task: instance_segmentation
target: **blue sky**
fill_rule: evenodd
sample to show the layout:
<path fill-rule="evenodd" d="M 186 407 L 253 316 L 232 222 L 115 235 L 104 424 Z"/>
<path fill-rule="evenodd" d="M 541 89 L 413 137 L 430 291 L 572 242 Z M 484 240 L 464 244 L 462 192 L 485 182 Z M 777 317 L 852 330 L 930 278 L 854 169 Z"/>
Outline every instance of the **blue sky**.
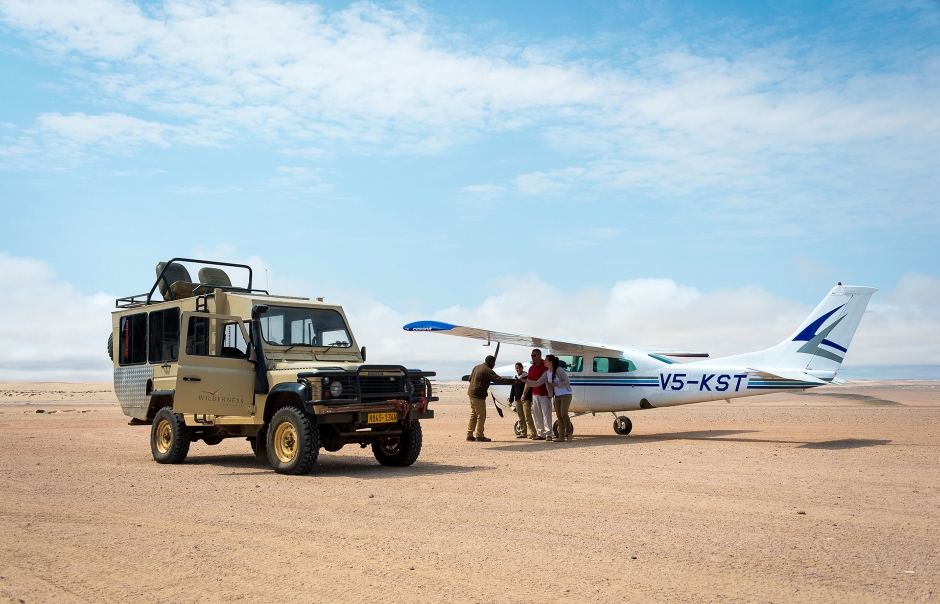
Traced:
<path fill-rule="evenodd" d="M 407 320 L 455 308 L 478 309 L 528 280 L 570 297 L 640 279 L 666 279 L 704 294 L 753 287 L 803 308 L 814 305 L 836 280 L 901 291 L 905 279 L 940 279 L 940 45 L 940 3 L 876 1 L 864 3 L 496 2 L 348 3 L 49 1 L 0 0 L 0 205 L 0 251 L 13 259 L 37 260 L 82 296 L 135 293 L 149 288 L 153 264 L 168 257 L 210 254 L 263 266 L 280 285 L 378 303 Z"/>

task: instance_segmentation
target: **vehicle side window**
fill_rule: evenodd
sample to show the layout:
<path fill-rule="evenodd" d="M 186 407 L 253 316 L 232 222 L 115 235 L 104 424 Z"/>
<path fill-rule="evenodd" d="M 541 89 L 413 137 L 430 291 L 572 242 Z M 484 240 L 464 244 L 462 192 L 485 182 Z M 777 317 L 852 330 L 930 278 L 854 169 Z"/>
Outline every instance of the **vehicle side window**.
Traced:
<path fill-rule="evenodd" d="M 593 369 L 595 373 L 624 373 L 637 370 L 634 363 L 626 359 L 610 357 L 594 357 L 593 362 Z"/>
<path fill-rule="evenodd" d="M 578 356 L 556 355 L 559 360 L 560 367 L 570 373 L 578 373 L 583 371 L 583 356 Z"/>
<path fill-rule="evenodd" d="M 217 318 L 190 316 L 188 321 L 186 343 L 186 354 L 190 356 L 204 356 L 249 359 L 249 348 L 238 323 L 228 323 L 222 324 Z"/>
<path fill-rule="evenodd" d="M 224 326 L 221 356 L 233 358 L 248 358 L 248 344 L 245 340 L 242 331 L 237 323 L 227 323 Z"/>
<path fill-rule="evenodd" d="M 140 313 L 120 318 L 119 353 L 119 365 L 131 365 L 147 363 L 147 313 Z"/>
<path fill-rule="evenodd" d="M 157 363 L 178 360 L 180 339 L 180 308 L 170 308 L 163 310 L 151 312 L 149 319 L 150 326 L 149 333 L 149 355 L 151 363 Z"/>
<path fill-rule="evenodd" d="M 192 356 L 209 356 L 210 352 L 210 319 L 206 317 L 198 317 L 190 316 L 188 322 L 186 344 L 186 354 Z"/>

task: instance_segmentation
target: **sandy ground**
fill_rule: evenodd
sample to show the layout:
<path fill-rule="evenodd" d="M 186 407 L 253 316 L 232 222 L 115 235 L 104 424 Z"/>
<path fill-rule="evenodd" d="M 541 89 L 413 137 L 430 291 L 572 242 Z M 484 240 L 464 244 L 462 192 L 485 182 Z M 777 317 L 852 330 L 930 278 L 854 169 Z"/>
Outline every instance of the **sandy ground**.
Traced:
<path fill-rule="evenodd" d="M 800 395 L 779 395 L 634 413 L 631 436 L 614 436 L 611 415 L 575 419 L 576 442 L 553 444 L 513 439 L 511 418 L 490 417 L 486 426 L 493 443 L 466 443 L 463 385 L 441 385 L 446 400 L 436 406 L 438 418 L 424 422 L 424 450 L 415 466 L 405 469 L 380 468 L 367 448 L 322 454 L 310 476 L 282 477 L 254 459 L 245 440 L 228 440 L 214 448 L 198 442 L 182 466 L 157 465 L 149 456 L 149 428 L 128 426 L 107 384 L 0 384 L 0 602 L 83 602 L 87 601 L 486 602 L 920 602 L 940 599 L 940 388 L 937 383 L 856 383 Z"/>

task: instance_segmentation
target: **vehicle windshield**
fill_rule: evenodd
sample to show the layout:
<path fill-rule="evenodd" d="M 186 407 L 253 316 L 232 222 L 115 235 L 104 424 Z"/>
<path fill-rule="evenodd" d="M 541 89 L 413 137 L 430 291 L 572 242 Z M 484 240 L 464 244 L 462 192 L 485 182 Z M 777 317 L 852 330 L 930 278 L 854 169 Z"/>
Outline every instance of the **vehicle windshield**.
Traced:
<path fill-rule="evenodd" d="M 272 307 L 260 319 L 263 338 L 269 344 L 283 346 L 314 346 L 347 348 L 351 346 L 352 339 L 342 315 L 337 310 L 318 308 Z"/>

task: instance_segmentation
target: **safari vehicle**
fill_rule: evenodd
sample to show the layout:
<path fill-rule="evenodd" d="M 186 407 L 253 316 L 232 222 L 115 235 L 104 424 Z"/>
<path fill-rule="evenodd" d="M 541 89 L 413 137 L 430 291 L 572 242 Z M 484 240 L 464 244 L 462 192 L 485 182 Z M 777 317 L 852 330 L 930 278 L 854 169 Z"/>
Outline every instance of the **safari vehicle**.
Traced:
<path fill-rule="evenodd" d="M 180 258 L 156 266 L 156 280 L 148 293 L 117 299 L 107 348 L 113 362 L 115 392 L 132 425 L 150 425 L 152 457 L 159 463 L 183 463 L 193 442 L 215 445 L 228 438 L 246 438 L 259 458 L 266 457 L 277 473 L 304 474 L 316 463 L 320 448 L 335 452 L 347 444 L 370 445 L 379 464 L 390 466 L 409 466 L 416 461 L 422 446 L 421 419 L 433 418 L 431 372 L 408 369 L 400 365 L 366 365 L 366 348 L 358 348 L 341 306 L 302 298 L 274 295 L 253 287 L 252 270 L 246 265 Z M 245 286 L 233 286 L 228 273 L 237 271 L 248 277 Z M 201 265 L 196 282 L 183 263 Z M 154 299 L 158 290 L 163 300 Z"/>

